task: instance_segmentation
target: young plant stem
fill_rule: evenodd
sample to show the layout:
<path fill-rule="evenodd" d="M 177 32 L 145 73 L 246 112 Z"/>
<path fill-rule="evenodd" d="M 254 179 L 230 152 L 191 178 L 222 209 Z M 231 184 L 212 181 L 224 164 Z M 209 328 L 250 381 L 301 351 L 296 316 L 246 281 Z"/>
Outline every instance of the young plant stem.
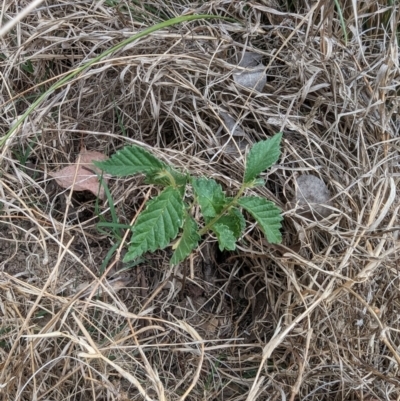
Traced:
<path fill-rule="evenodd" d="M 201 229 L 198 231 L 198 235 L 201 236 L 208 232 L 211 228 L 232 206 L 236 206 L 238 200 L 242 195 L 244 191 L 248 186 L 246 184 L 242 184 L 242 185 L 235 197 L 233 198 L 231 202 L 224 206 L 220 213 L 216 216 L 208 223 Z"/>
<path fill-rule="evenodd" d="M 177 188 L 177 184 L 172 174 L 166 169 L 163 171 L 170 181 L 171 185 L 173 188 Z"/>

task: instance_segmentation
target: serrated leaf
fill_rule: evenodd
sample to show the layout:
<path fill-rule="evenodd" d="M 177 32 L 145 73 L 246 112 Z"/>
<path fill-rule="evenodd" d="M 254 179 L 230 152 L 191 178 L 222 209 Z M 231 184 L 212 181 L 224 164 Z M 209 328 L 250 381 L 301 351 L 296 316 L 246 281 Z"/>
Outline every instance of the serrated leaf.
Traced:
<path fill-rule="evenodd" d="M 251 214 L 260 226 L 269 243 L 280 243 L 282 239 L 280 231 L 282 218 L 281 210 L 272 202 L 260 197 L 253 196 L 251 197 L 243 197 L 238 200 L 238 204 Z"/>
<path fill-rule="evenodd" d="M 108 160 L 101 162 L 95 162 L 94 164 L 106 172 L 115 176 L 126 176 L 140 173 L 149 174 L 153 174 L 167 167 L 167 165 L 142 148 L 135 145 L 125 147 L 117 152 Z"/>
<path fill-rule="evenodd" d="M 235 239 L 238 239 L 242 233 L 245 227 L 246 222 L 242 214 L 238 208 L 231 208 L 227 214 L 218 219 L 218 224 L 222 224 L 228 227 L 233 233 L 235 237 Z"/>
<path fill-rule="evenodd" d="M 211 228 L 217 237 L 220 251 L 227 250 L 228 250 L 232 251 L 236 249 L 236 239 L 234 233 L 230 230 L 228 226 L 224 225 L 225 224 L 215 223 Z"/>
<path fill-rule="evenodd" d="M 252 147 L 247 156 L 246 166 L 244 178 L 244 183 L 250 183 L 262 172 L 270 167 L 279 159 L 280 153 L 280 142 L 282 137 L 282 133 L 278 133 L 271 138 L 263 141 L 258 142 Z"/>
<path fill-rule="evenodd" d="M 226 198 L 221 186 L 213 179 L 201 178 L 192 178 L 192 184 L 197 200 L 201 207 L 201 210 L 206 222 L 221 212 L 223 208 L 226 203 Z"/>
<path fill-rule="evenodd" d="M 133 234 L 128 251 L 124 258 L 124 262 L 132 260 L 146 252 L 164 248 L 177 236 L 178 231 L 182 224 L 184 208 L 183 202 L 179 190 L 171 187 L 168 187 L 159 195 L 148 202 L 145 210 L 141 213 L 132 229 Z"/>
<path fill-rule="evenodd" d="M 175 265 L 184 260 L 188 256 L 189 256 L 192 250 L 196 248 L 201 238 L 197 232 L 198 230 L 198 226 L 196 222 L 191 215 L 187 215 L 184 222 L 182 235 L 179 239 L 174 245 L 173 248 L 175 250 L 170 261 L 171 265 Z"/>

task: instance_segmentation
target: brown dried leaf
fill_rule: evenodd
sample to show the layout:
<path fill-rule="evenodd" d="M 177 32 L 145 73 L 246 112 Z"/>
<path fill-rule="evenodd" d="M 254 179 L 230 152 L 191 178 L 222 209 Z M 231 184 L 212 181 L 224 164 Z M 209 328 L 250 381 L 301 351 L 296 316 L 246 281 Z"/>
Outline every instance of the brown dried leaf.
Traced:
<path fill-rule="evenodd" d="M 224 152 L 236 156 L 238 156 L 245 151 L 246 147 L 249 143 L 247 139 L 245 139 L 246 135 L 244 131 L 236 121 L 236 120 L 227 113 L 221 110 L 220 115 L 229 131 L 228 133 L 223 135 L 219 135 L 220 142 L 223 147 Z M 240 138 L 236 140 L 231 137 L 233 136 L 240 137 Z"/>
<path fill-rule="evenodd" d="M 62 187 L 66 189 L 73 187 L 73 191 L 81 191 L 88 190 L 97 196 L 98 195 L 100 199 L 104 199 L 105 192 L 103 187 L 99 188 L 99 181 L 96 174 L 85 168 L 80 166 L 78 168 L 76 165 L 71 165 L 49 175 L 55 178 L 56 182 Z M 75 182 L 73 181 L 76 176 Z M 103 180 L 107 181 L 106 179 Z"/>
<path fill-rule="evenodd" d="M 105 192 L 103 187 L 99 187 L 99 181 L 96 172 L 101 174 L 101 170 L 94 166 L 93 161 L 102 161 L 107 159 L 107 156 L 101 153 L 94 151 L 82 151 L 79 158 L 78 156 L 79 165 L 75 164 L 66 167 L 56 172 L 50 174 L 60 186 L 66 189 L 73 187 L 72 191 L 81 191 L 88 190 L 97 196 L 102 200 L 105 196 Z M 104 182 L 108 183 L 108 177 L 103 177 Z"/>
<path fill-rule="evenodd" d="M 233 137 L 234 136 L 245 137 L 246 135 L 245 133 L 236 120 L 227 113 L 222 111 L 221 110 L 220 115 L 224 121 L 226 126 Z"/>
<path fill-rule="evenodd" d="M 97 168 L 93 163 L 93 161 L 103 161 L 108 159 L 108 157 L 100 152 L 84 150 L 80 152 L 80 157 L 79 161 L 80 165 L 89 169 L 96 173 L 101 174 L 101 169 Z"/>
<path fill-rule="evenodd" d="M 250 52 L 246 51 L 243 55 L 242 59 L 239 64 L 240 69 L 235 69 L 233 73 L 233 78 L 236 83 L 240 85 L 260 92 L 265 87 L 266 81 L 265 66 L 261 62 L 261 56 L 257 54 Z"/>

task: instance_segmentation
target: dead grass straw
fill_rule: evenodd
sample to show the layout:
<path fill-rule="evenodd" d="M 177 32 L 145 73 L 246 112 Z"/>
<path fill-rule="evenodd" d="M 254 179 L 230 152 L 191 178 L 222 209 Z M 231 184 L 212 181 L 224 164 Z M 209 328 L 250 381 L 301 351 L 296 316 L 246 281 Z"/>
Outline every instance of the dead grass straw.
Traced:
<path fill-rule="evenodd" d="M 307 2 L 167 1 L 44 2 L 18 22 L 16 18 L 28 4 L 4 0 L 2 8 L 3 22 L 16 21 L 15 26 L 0 38 L 0 135 L 4 137 L 13 124 L 54 82 L 132 35 L 157 23 L 185 14 L 215 14 L 238 21 L 194 21 L 158 31 L 116 51 L 111 57 L 99 62 L 37 104 L 18 132 L 3 143 L 0 168 L 0 399 L 15 400 L 255 400 L 395 400 L 399 398 L 399 209 L 399 67 L 398 44 L 399 7 L 389 2 L 318 2 L 310 7 Z M 125 266 L 114 257 L 103 272 L 100 267 L 115 239 L 95 229 L 100 218 L 110 219 L 109 204 L 97 202 L 92 194 L 67 192 L 56 185 L 48 174 L 74 161 L 82 147 L 110 154 L 128 143 L 141 144 L 174 166 L 218 179 L 228 192 L 239 187 L 244 165 L 245 146 L 283 130 L 283 152 L 280 162 L 265 176 L 268 185 L 256 191 L 284 208 L 283 244 L 271 246 L 253 226 L 247 231 L 235 253 L 218 253 L 212 237 L 185 263 L 175 268 L 168 267 L 170 249 L 148 255 L 135 266 Z M 321 178 L 331 193 L 328 216 L 323 219 L 305 217 L 295 204 L 296 178 L 306 173 Z M 110 186 L 120 223 L 129 224 L 148 198 L 157 192 L 137 178 L 111 180 Z M 259 54 L 265 67 L 266 83 L 261 92 L 240 87 L 233 78 L 245 50 Z M 240 125 L 244 137 L 229 136 L 224 112 Z"/>

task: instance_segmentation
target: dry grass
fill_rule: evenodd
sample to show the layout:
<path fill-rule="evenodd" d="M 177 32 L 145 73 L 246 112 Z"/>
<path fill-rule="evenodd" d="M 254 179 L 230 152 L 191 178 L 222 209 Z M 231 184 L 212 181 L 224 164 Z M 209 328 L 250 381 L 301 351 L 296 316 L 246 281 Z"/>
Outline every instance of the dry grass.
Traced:
<path fill-rule="evenodd" d="M 13 123 L 54 81 L 141 29 L 184 13 L 205 13 L 233 17 L 237 22 L 212 20 L 191 22 L 154 33 L 106 58 L 48 97 L 0 150 L 0 398 L 4 400 L 285 400 L 400 400 L 400 281 L 398 265 L 399 239 L 399 67 L 398 40 L 399 8 L 388 1 L 339 1 L 346 27 L 347 43 L 337 10 L 330 1 L 164 1 L 130 2 L 122 0 L 72 2 L 47 0 L 1 37 L 0 135 L 5 136 Z M 247 232 L 236 253 L 217 253 L 212 237 L 187 263 L 172 269 L 168 265 L 170 249 L 146 256 L 139 265 L 123 271 L 125 265 L 113 258 L 103 275 L 100 266 L 115 240 L 95 229 L 99 219 L 93 194 L 67 192 L 55 184 L 48 173 L 74 161 L 82 147 L 110 154 L 127 143 L 142 143 L 171 164 L 220 180 L 227 190 L 239 187 L 244 165 L 243 155 L 222 146 L 225 129 L 221 112 L 227 112 L 242 126 L 249 144 L 283 130 L 283 155 L 258 193 L 276 201 L 285 211 L 282 246 L 269 246 L 255 228 Z M 296 176 L 307 173 L 321 177 L 332 193 L 331 215 L 323 220 L 307 220 L 293 206 Z M 110 185 L 120 222 L 128 224 L 155 190 L 134 178 L 113 180 Z M 268 81 L 261 94 L 237 87 L 232 75 L 245 49 L 262 55 Z M 29 2 L 3 0 L 1 10 L 3 24 L 16 17 Z M 99 211 L 110 220 L 108 203 L 99 203 Z"/>

